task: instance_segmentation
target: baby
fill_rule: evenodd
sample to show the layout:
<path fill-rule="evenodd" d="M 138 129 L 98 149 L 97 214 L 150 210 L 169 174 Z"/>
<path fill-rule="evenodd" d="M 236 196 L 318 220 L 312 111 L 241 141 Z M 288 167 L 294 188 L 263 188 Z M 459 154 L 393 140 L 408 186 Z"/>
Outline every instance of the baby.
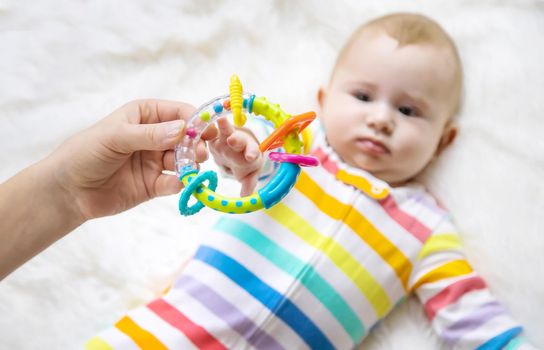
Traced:
<path fill-rule="evenodd" d="M 318 91 L 324 135 L 316 137 L 312 154 L 320 159 L 322 167 L 304 169 L 292 191 L 278 204 L 270 209 L 249 214 L 224 216 L 204 237 L 204 241 L 173 286 L 165 296 L 129 313 L 108 330 L 88 343 L 87 349 L 166 349 L 204 348 L 217 349 L 351 349 L 360 344 L 372 327 L 410 294 L 417 294 L 436 333 L 450 346 L 463 349 L 531 348 L 520 336 L 522 329 L 491 294 L 483 281 L 473 270 L 462 253 L 458 235 L 449 215 L 423 188 L 411 181 L 456 138 L 456 129 L 453 118 L 459 107 L 462 82 L 462 68 L 455 45 L 439 25 L 423 16 L 410 14 L 393 14 L 366 23 L 355 32 L 339 54 L 328 85 Z M 246 130 L 235 129 L 224 120 L 219 123 L 220 136 L 209 145 L 217 164 L 241 182 L 243 194 L 251 193 L 255 187 L 263 161 L 254 136 Z"/>

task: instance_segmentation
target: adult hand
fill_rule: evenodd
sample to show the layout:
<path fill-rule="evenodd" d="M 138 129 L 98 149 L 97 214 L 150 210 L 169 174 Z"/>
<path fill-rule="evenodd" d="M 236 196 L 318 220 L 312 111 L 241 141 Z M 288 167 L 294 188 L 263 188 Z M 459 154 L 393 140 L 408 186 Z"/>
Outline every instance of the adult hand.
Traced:
<path fill-rule="evenodd" d="M 181 138 L 185 122 L 194 111 L 194 107 L 179 102 L 156 100 L 141 100 L 128 103 L 94 125 L 68 139 L 47 158 L 30 166 L 0 185 L 0 280 L 27 260 L 87 220 L 121 212 L 153 197 L 175 193 L 181 190 L 182 185 L 176 176 L 163 174 L 163 170 L 174 170 L 174 148 Z M 197 147 L 196 161 L 203 161 L 208 157 L 204 144 L 200 143 Z M 205 140 L 216 136 L 217 130 L 211 129 L 201 137 Z"/>
<path fill-rule="evenodd" d="M 65 189 L 69 194 L 84 220 L 118 213 L 157 196 L 173 194 L 181 191 L 182 185 L 176 176 L 162 174 L 163 170 L 174 171 L 174 147 L 180 140 L 185 122 L 196 109 L 190 105 L 178 102 L 159 100 L 141 100 L 128 103 L 88 129 L 68 139 L 52 156 L 51 162 L 55 165 L 55 177 L 61 187 Z M 202 163 L 208 156 L 202 141 L 197 148 L 196 161 Z M 206 132 L 202 137 L 206 139 Z"/>

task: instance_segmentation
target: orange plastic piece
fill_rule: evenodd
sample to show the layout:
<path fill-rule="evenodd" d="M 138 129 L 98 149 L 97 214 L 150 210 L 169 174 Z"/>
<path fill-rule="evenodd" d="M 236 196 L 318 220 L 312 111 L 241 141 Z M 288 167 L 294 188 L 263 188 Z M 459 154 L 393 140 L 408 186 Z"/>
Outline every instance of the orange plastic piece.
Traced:
<path fill-rule="evenodd" d="M 224 99 L 223 106 L 226 109 L 224 110 L 229 110 L 230 108 L 230 100 L 226 99 L 225 101 Z"/>
<path fill-rule="evenodd" d="M 264 152 L 267 150 L 277 148 L 282 146 L 284 142 L 284 137 L 295 129 L 298 129 L 299 133 L 307 127 L 316 117 L 315 112 L 307 112 L 299 115 L 293 116 L 285 121 L 276 129 L 264 140 L 259 145 L 260 152 Z"/>

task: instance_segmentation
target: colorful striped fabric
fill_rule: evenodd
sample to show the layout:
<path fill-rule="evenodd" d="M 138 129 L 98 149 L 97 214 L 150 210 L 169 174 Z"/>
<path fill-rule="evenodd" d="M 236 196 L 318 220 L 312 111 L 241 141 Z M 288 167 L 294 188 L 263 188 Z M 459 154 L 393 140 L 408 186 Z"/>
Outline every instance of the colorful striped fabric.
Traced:
<path fill-rule="evenodd" d="M 268 210 L 240 216 L 224 216 L 218 221 L 167 295 L 125 316 L 113 327 L 87 343 L 88 349 L 352 349 L 362 341 L 370 328 L 386 315 L 411 292 L 418 296 L 434 329 L 447 344 L 462 349 L 516 349 L 524 344 L 519 325 L 510 318 L 504 308 L 493 298 L 482 279 L 474 272 L 462 254 L 460 241 L 447 213 L 419 186 L 392 188 L 369 174 L 343 164 L 328 147 L 322 147 L 314 153 L 322 159 L 323 167 L 303 170 L 295 187 L 281 203 Z M 342 177 L 335 176 L 341 169 Z"/>

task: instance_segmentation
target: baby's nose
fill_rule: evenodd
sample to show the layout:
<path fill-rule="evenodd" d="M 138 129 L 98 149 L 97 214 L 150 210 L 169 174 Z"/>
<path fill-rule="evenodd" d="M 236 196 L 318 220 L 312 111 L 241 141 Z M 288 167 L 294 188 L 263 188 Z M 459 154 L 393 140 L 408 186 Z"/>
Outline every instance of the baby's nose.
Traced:
<path fill-rule="evenodd" d="M 394 128 L 394 116 L 392 112 L 389 108 L 381 106 L 383 107 L 376 108 L 370 113 L 367 118 L 367 122 L 368 126 L 372 128 L 377 132 L 379 132 L 387 134 L 391 134 Z"/>

